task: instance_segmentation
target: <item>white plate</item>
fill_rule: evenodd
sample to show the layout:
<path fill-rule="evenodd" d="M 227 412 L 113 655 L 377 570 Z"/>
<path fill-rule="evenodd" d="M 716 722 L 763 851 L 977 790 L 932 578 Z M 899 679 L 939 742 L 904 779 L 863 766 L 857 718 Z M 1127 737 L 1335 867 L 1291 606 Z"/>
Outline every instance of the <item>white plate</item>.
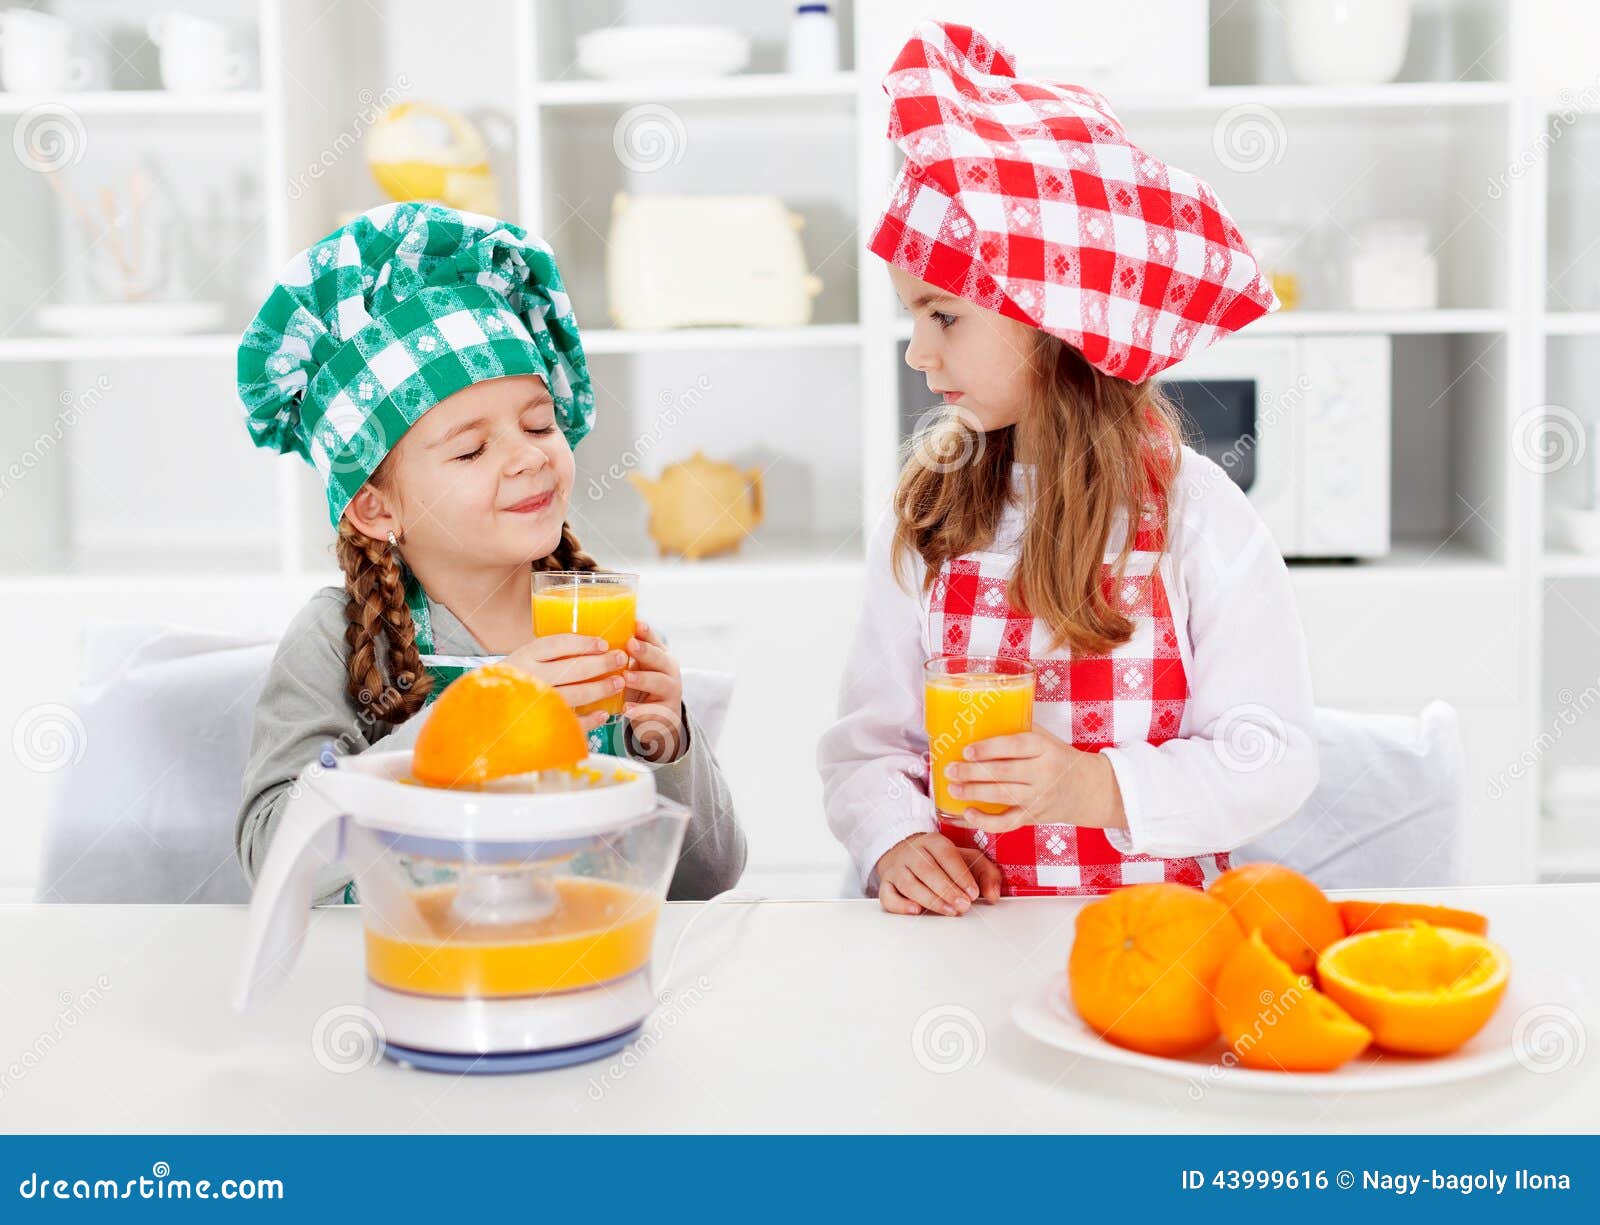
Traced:
<path fill-rule="evenodd" d="M 605 79 L 638 78 L 646 79 L 719 77 L 735 74 L 749 65 L 750 39 L 729 26 L 659 26 L 616 27 L 589 32 L 578 39 L 578 66 L 589 75 Z"/>
<path fill-rule="evenodd" d="M 1221 1088 L 1278 1093 L 1336 1092 L 1341 1093 L 1397 1090 L 1454 1082 L 1480 1076 L 1518 1062 L 1518 1040 L 1531 1067 L 1538 1068 L 1546 1054 L 1540 1045 L 1574 1023 L 1579 993 L 1575 980 L 1553 976 L 1537 978 L 1516 969 L 1496 1013 L 1474 1038 L 1450 1055 L 1422 1058 L 1388 1055 L 1373 1048 L 1332 1073 L 1300 1073 L 1263 1071 L 1221 1062 L 1226 1049 L 1220 1041 L 1214 1047 L 1186 1057 L 1170 1058 L 1140 1053 L 1114 1045 L 1087 1028 L 1072 1005 L 1065 973 L 1057 974 L 1037 992 L 1014 1003 L 1011 1016 L 1031 1037 L 1074 1054 L 1107 1063 L 1143 1068 L 1155 1073 L 1191 1082 L 1203 1089 Z M 1531 1015 L 1522 1032 L 1514 1037 L 1520 1016 Z M 1545 1015 L 1550 1032 L 1537 1032 Z M 1551 1011 L 1534 1015 L 1537 1008 Z"/>
<path fill-rule="evenodd" d="M 58 334 L 123 337 L 180 335 L 213 330 L 221 324 L 224 314 L 223 304 L 212 301 L 183 302 L 53 304 L 40 307 L 36 318 L 41 329 Z"/>

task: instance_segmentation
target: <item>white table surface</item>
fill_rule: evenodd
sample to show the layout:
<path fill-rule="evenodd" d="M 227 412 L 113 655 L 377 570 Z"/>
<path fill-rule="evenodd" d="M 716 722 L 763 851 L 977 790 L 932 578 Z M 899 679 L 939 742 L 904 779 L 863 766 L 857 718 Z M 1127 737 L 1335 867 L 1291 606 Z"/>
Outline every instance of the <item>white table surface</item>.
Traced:
<path fill-rule="evenodd" d="M 1600 884 L 1426 890 L 1415 897 L 1484 911 L 1512 956 L 1566 965 L 1581 979 L 1587 1055 L 1559 1072 L 1538 1074 L 1516 1065 L 1461 1084 L 1378 1094 L 1258 1095 L 1218 1080 L 1195 1099 L 1187 1082 L 1073 1057 L 1027 1038 L 1010 1020 L 1011 1003 L 1062 968 L 1079 899 L 1024 899 L 976 909 L 961 919 L 890 917 L 869 901 L 724 903 L 691 931 L 674 974 L 676 1001 L 647 1024 L 636 1056 L 539 1074 L 459 1077 L 405 1070 L 385 1061 L 346 1072 L 329 1070 L 313 1051 L 312 1032 L 329 1009 L 360 1003 L 363 986 L 360 912 L 354 907 L 316 911 L 301 962 L 283 992 L 259 1011 L 240 1017 L 227 1004 L 247 912 L 232 906 L 0 906 L 0 1131 L 913 1131 L 1591 1131 L 1600 1126 L 1600 1039 L 1593 1006 L 1600 997 Z M 982 1027 L 983 1055 L 954 1071 L 929 1070 L 913 1045 L 920 1017 L 951 1008 L 970 1010 Z M 667 906 L 658 960 L 697 905 Z"/>

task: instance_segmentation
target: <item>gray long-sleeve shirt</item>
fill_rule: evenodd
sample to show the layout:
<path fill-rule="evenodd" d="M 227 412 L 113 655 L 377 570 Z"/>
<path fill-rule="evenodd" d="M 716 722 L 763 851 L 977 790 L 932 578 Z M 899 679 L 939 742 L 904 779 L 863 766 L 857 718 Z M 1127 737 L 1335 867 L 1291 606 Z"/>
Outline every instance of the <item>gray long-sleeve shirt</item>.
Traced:
<path fill-rule="evenodd" d="M 287 789 L 300 772 L 316 760 L 323 744 L 332 741 L 340 755 L 411 747 L 426 717 L 426 710 L 399 725 L 371 724 L 361 717 L 346 688 L 345 608 L 348 597 L 340 587 L 319 589 L 292 622 L 279 645 L 257 707 L 243 785 L 243 801 L 236 826 L 236 843 L 245 874 L 253 885 L 276 829 Z M 704 899 L 735 885 L 746 862 L 746 842 L 708 738 L 686 708 L 689 747 L 677 761 L 653 768 L 657 792 L 689 808 L 691 817 L 668 896 L 672 899 Z M 447 607 L 429 599 L 434 654 L 477 657 L 488 653 Z M 347 877 L 322 881 L 321 902 L 338 901 Z M 378 641 L 379 666 L 387 666 L 386 644 Z"/>

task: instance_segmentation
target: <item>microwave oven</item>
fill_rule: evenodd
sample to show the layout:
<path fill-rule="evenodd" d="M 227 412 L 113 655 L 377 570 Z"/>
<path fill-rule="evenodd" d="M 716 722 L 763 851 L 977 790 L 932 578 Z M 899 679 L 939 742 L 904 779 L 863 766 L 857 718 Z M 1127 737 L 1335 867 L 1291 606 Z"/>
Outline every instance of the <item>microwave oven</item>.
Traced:
<path fill-rule="evenodd" d="M 1180 408 L 1188 444 L 1217 463 L 1238 484 L 1270 530 L 1285 559 L 1357 559 L 1383 557 L 1390 549 L 1391 436 L 1391 342 L 1387 335 L 1232 338 L 1181 363 L 1160 381 L 1170 397 Z"/>

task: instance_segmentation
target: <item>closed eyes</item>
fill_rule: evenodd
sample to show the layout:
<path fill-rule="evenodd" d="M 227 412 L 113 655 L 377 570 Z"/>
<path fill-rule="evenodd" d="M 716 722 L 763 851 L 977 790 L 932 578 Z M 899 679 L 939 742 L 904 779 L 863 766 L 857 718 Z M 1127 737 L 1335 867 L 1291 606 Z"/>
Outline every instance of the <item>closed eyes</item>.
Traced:
<path fill-rule="evenodd" d="M 549 436 L 555 432 L 557 426 L 553 425 L 538 427 L 525 427 L 524 432 L 538 437 Z M 486 451 L 486 444 L 481 444 L 471 452 L 455 456 L 454 460 L 465 462 L 469 462 L 481 456 Z"/>

